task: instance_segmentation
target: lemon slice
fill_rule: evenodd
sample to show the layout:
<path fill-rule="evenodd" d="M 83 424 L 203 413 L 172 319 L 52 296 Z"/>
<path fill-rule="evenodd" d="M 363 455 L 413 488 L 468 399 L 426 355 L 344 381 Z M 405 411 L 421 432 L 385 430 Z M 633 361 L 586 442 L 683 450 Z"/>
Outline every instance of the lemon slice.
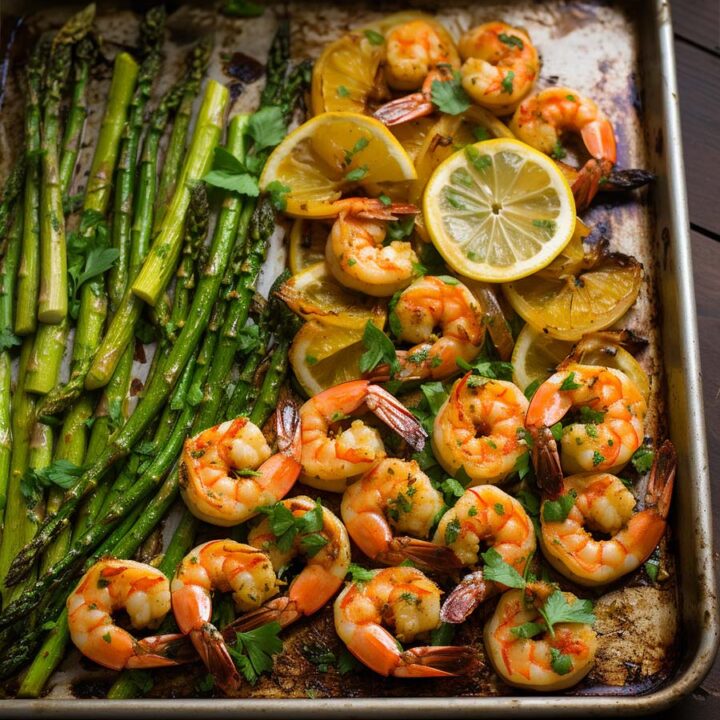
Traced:
<path fill-rule="evenodd" d="M 576 273 L 545 277 L 542 273 L 503 286 L 503 292 L 515 311 L 529 324 L 553 338 L 570 341 L 577 341 L 585 334 L 605 329 L 615 324 L 635 302 L 642 283 L 642 266 L 634 258 L 617 253 L 597 255 L 590 268 L 585 267 Z"/>
<path fill-rule="evenodd" d="M 294 222 L 291 228 L 289 238 L 288 261 L 289 269 L 295 275 L 308 267 L 324 261 L 326 244 L 328 235 L 328 227 L 323 223 L 310 221 L 298 218 Z"/>
<path fill-rule="evenodd" d="M 307 320 L 319 320 L 325 324 L 343 328 L 364 328 L 368 320 L 376 316 L 376 305 L 373 299 L 358 293 L 354 293 L 338 283 L 328 270 L 326 263 L 323 261 L 306 268 L 283 284 L 277 293 L 293 311 Z"/>
<path fill-rule="evenodd" d="M 350 380 L 359 379 L 362 375 L 359 366 L 360 357 L 366 351 L 362 341 L 364 328 L 349 329 L 337 327 L 316 321 L 309 321 L 299 330 L 294 339 L 289 352 L 289 360 L 296 377 L 304 391 L 311 397 L 330 387 Z M 383 327 L 385 320 L 385 312 L 378 311 L 373 320 L 379 328 Z"/>
<path fill-rule="evenodd" d="M 470 145 L 446 159 L 433 173 L 425 190 L 423 203 L 425 222 L 432 241 L 450 266 L 457 272 L 472 278 L 489 282 L 506 282 L 525 277 L 547 266 L 571 240 L 575 225 L 575 205 L 570 186 L 551 159 L 517 140 L 503 138 L 489 140 Z"/>
<path fill-rule="evenodd" d="M 551 338 L 526 324 L 518 335 L 512 355 L 513 379 L 516 385 L 524 390 L 534 382 L 542 382 L 554 373 L 556 367 L 572 350 L 574 343 Z M 621 370 L 632 380 L 647 400 L 650 393 L 650 385 L 648 375 L 632 354 L 619 345 L 607 344 L 609 351 L 595 349 L 580 353 L 576 361 L 583 364 L 603 366 Z"/>
<path fill-rule="evenodd" d="M 279 183 L 285 189 L 286 211 L 289 215 L 314 218 L 331 217 L 336 214 L 332 204 L 343 195 L 371 185 L 377 188 L 414 180 L 417 175 L 412 162 L 400 143 L 382 123 L 368 116 L 350 112 L 329 112 L 312 118 L 287 136 L 269 157 L 259 182 L 263 191 L 272 183 Z"/>
<path fill-rule="evenodd" d="M 311 108 L 314 116 L 324 112 L 345 111 L 364 113 L 373 105 L 378 105 L 391 98 L 380 66 L 385 53 L 384 35 L 395 25 L 427 16 L 417 12 L 402 12 L 385 17 L 381 20 L 354 31 L 327 45 L 313 67 L 311 95 Z"/>

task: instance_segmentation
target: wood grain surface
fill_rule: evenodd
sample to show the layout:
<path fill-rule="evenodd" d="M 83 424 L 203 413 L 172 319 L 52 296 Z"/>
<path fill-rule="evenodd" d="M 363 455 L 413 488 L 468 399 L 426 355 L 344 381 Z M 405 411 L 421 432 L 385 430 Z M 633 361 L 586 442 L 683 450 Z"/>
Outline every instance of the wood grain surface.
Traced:
<path fill-rule="evenodd" d="M 701 353 L 705 411 L 711 481 L 720 477 L 720 365 L 718 359 L 720 348 L 720 218 L 717 195 L 720 184 L 720 140 L 718 115 L 720 111 L 720 2 L 716 0 L 671 0 L 674 28 L 682 126 L 692 237 L 694 275 Z M 720 717 L 720 659 L 716 661 L 707 678 L 693 694 L 663 715 L 663 719 L 710 720 Z M 720 507 L 720 484 L 713 482 L 713 506 L 716 518 Z M 716 558 L 720 543 L 720 521 L 716 521 L 714 527 Z"/>

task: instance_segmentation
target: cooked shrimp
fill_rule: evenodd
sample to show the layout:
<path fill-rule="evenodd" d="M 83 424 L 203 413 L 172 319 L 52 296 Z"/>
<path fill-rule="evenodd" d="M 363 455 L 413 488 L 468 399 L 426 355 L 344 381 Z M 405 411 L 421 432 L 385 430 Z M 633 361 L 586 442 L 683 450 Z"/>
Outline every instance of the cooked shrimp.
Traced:
<path fill-rule="evenodd" d="M 647 408 L 645 398 L 635 384 L 622 371 L 605 367 L 568 363 L 539 386 L 529 405 L 525 421 L 526 427 L 534 438 L 533 459 L 539 482 L 550 498 L 560 493 L 562 477 L 560 466 L 568 473 L 599 471 L 615 472 L 624 466 L 643 442 L 644 424 Z M 578 412 L 578 419 L 563 427 L 561 442 L 562 454 L 558 454 L 557 445 L 547 429 L 562 420 L 572 409 Z"/>
<path fill-rule="evenodd" d="M 461 63 L 451 36 L 440 24 L 423 20 L 414 20 L 397 26 L 388 33 L 386 41 L 385 76 L 390 87 L 400 90 L 414 90 L 421 86 L 430 72 L 440 65 L 448 65 L 457 69 Z"/>
<path fill-rule="evenodd" d="M 328 266 L 335 278 L 346 287 L 377 297 L 389 296 L 409 285 L 413 278 L 418 260 L 410 242 L 397 239 L 385 244 L 388 222 L 397 220 L 399 215 L 417 213 L 418 209 L 412 205 L 394 203 L 386 207 L 380 200 L 369 198 L 354 198 L 339 201 L 334 205 L 342 209 L 333 225 L 327 241 L 325 254 Z"/>
<path fill-rule="evenodd" d="M 416 281 L 401 293 L 393 310 L 393 325 L 399 340 L 415 344 L 410 349 L 396 353 L 403 369 L 399 376 L 403 379 L 443 379 L 459 372 L 457 360 L 472 361 L 480 353 L 485 335 L 482 311 L 476 298 L 466 286 L 452 278 L 425 276 Z"/>
<path fill-rule="evenodd" d="M 528 450 L 521 436 L 528 402 L 520 389 L 511 382 L 483 378 L 469 372 L 455 383 L 447 399 L 436 415 L 433 428 L 432 445 L 435 456 L 442 466 L 453 476 L 462 467 L 475 485 L 500 483 L 514 471 L 518 459 Z"/>
<path fill-rule="evenodd" d="M 464 566 L 473 567 L 481 562 L 480 554 L 490 547 L 494 549 L 504 561 L 523 574 L 526 566 L 536 550 L 536 538 L 532 522 L 519 501 L 493 485 L 483 485 L 469 488 L 453 507 L 444 514 L 435 533 L 434 542 L 449 547 Z M 503 587 L 485 579 L 480 568 L 472 572 L 454 589 L 443 604 L 441 618 L 444 622 L 455 623 L 463 622 L 479 605 Z"/>
<path fill-rule="evenodd" d="M 530 638 L 511 632 L 526 623 L 545 624 L 538 608 L 553 591 L 552 587 L 543 587 L 541 583 L 534 583 L 540 590 L 532 593 L 532 602 L 519 590 L 511 590 L 503 594 L 493 614 L 484 629 L 484 648 L 494 668 L 503 681 L 513 686 L 541 691 L 554 691 L 571 687 L 580 681 L 592 668 L 597 650 L 597 636 L 591 625 L 579 623 L 558 623 L 553 628 L 554 636 L 548 631 Z M 570 657 L 570 667 L 562 667 L 562 675 L 553 667 L 560 655 Z M 564 595 L 566 602 L 572 605 L 578 599 L 567 591 Z"/>
<path fill-rule="evenodd" d="M 572 187 L 578 209 L 583 209 L 589 205 L 597 192 L 602 179 L 609 175 L 616 163 L 616 142 L 614 130 L 609 120 L 593 101 L 584 97 L 576 91 L 565 87 L 554 87 L 542 91 L 524 100 L 517 108 L 509 126 L 513 133 L 521 140 L 547 154 L 557 154 L 563 133 L 579 133 L 586 148 L 592 157 L 581 169 Z"/>
<path fill-rule="evenodd" d="M 541 546 L 548 561 L 562 574 L 581 585 L 592 586 L 610 583 L 639 567 L 652 553 L 665 531 L 676 471 L 676 457 L 672 442 L 666 441 L 657 452 L 646 494 L 645 509 L 635 512 L 635 498 L 618 477 L 607 473 L 595 473 L 574 475 L 564 479 L 563 494 L 574 493 L 574 505 L 563 522 L 549 522 L 541 511 Z M 592 531 L 608 534 L 610 539 L 594 539 Z"/>
<path fill-rule="evenodd" d="M 182 497 L 193 514 L 205 522 L 221 526 L 236 525 L 254 516 L 258 507 L 276 502 L 289 492 L 300 473 L 300 424 L 298 408 L 292 400 L 284 400 L 276 413 L 278 452 L 273 455 L 261 429 L 244 417 L 239 417 L 208 429 L 185 441 L 180 468 L 180 485 Z"/>
<path fill-rule="evenodd" d="M 406 677 L 442 677 L 463 674 L 469 671 L 474 658 L 471 648 L 459 646 L 426 646 L 403 650 L 396 641 L 407 643 L 426 636 L 440 624 L 440 589 L 419 570 L 409 567 L 395 567 L 376 571 L 367 583 L 350 583 L 337 598 L 334 605 L 334 617 L 336 631 L 351 653 L 363 664 L 383 676 Z M 391 628 L 393 635 L 384 628 L 383 624 Z"/>
<path fill-rule="evenodd" d="M 369 558 L 387 564 L 398 564 L 408 558 L 415 564 L 437 570 L 448 571 L 461 566 L 453 552 L 426 540 L 438 516 L 445 506 L 442 494 L 434 488 L 430 479 L 420 468 L 417 462 L 386 458 L 346 489 L 342 499 L 341 510 L 343 521 L 352 539 Z M 394 533 L 403 533 L 399 538 Z"/>
<path fill-rule="evenodd" d="M 527 33 L 502 22 L 489 22 L 468 30 L 461 38 L 459 45 L 460 54 L 464 61 L 460 71 L 463 87 L 474 102 L 498 115 L 509 114 L 530 91 L 539 72 L 538 54 Z"/>
<path fill-rule="evenodd" d="M 181 632 L 188 635 L 201 658 L 221 689 L 230 693 L 237 690 L 241 681 L 221 634 L 210 622 L 212 615 L 212 591 L 231 592 L 237 610 L 244 612 L 256 609 L 267 599 L 277 593 L 277 579 L 270 560 L 266 554 L 252 546 L 226 539 L 207 542 L 198 546 L 185 556 L 178 568 L 171 584 L 173 613 Z"/>
<path fill-rule="evenodd" d="M 148 565 L 128 560 L 104 559 L 94 564 L 84 575 L 67 599 L 68 625 L 71 639 L 81 653 L 95 662 L 110 669 L 164 667 L 178 664 L 178 660 L 165 655 L 168 643 L 181 639 L 182 635 L 170 635 L 151 637 L 139 640 L 113 622 L 112 613 L 119 610 L 126 610 L 133 628 L 155 628 L 161 623 L 171 606 L 169 581 L 162 572 Z"/>
<path fill-rule="evenodd" d="M 359 380 L 343 383 L 324 391 L 307 401 L 301 408 L 303 482 L 309 486 L 336 492 L 343 492 L 349 480 L 362 474 L 371 468 L 375 462 L 385 457 L 385 448 L 378 430 L 367 425 L 360 419 L 354 419 L 346 430 L 337 424 L 362 411 L 369 410 L 400 435 L 414 448 L 419 451 L 424 447 L 426 433 L 411 412 L 384 389 L 366 380 Z"/>
<path fill-rule="evenodd" d="M 235 630 L 244 630 L 272 621 L 278 622 L 284 627 L 302 617 L 313 614 L 325 605 L 340 588 L 348 570 L 351 550 L 347 531 L 337 515 L 305 495 L 282 500 L 281 505 L 303 524 L 287 546 L 278 540 L 272 529 L 270 520 L 266 518 L 251 530 L 247 542 L 267 553 L 276 571 L 288 566 L 294 558 L 301 556 L 305 561 L 305 567 L 291 582 L 287 594 L 269 601 L 256 611 L 246 614 L 232 625 Z"/>

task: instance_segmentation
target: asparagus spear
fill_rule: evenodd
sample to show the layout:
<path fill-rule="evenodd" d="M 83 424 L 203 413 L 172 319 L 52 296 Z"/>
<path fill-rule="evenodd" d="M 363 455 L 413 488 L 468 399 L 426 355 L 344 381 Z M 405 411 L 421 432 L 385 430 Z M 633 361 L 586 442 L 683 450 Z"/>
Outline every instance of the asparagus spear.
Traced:
<path fill-rule="evenodd" d="M 12 170 L 5 185 L 0 203 L 0 255 L 2 255 L 2 248 L 6 245 L 5 241 L 12 215 L 12 209 L 23 190 L 24 186 L 26 166 L 25 163 L 25 157 L 21 155 Z"/>
<path fill-rule="evenodd" d="M 26 391 L 38 394 L 45 394 L 51 391 L 56 384 L 66 346 L 70 324 L 69 319 L 66 315 L 58 324 L 40 324 L 37 329 L 31 354 L 26 370 L 25 385 Z"/>
<path fill-rule="evenodd" d="M 40 285 L 38 303 L 38 321 L 49 324 L 57 324 L 66 317 L 68 309 L 67 258 L 62 188 L 60 178 L 60 110 L 63 93 L 70 71 L 73 44 L 87 33 L 94 18 L 94 5 L 89 9 L 72 17 L 60 30 L 54 38 L 43 102 L 44 106 L 43 123 L 41 138 L 41 165 L 42 171 L 40 227 Z"/>
<path fill-rule="evenodd" d="M 75 48 L 75 61 L 73 65 L 74 74 L 71 104 L 66 121 L 62 145 L 59 173 L 61 190 L 63 195 L 63 200 L 67 201 L 75 169 L 84 127 L 88 112 L 87 99 L 87 86 L 89 81 L 90 67 L 96 55 L 96 44 L 93 39 L 86 37 L 81 40 Z"/>
<path fill-rule="evenodd" d="M 26 335 L 35 331 L 37 320 L 37 310 L 39 287 L 40 257 L 40 223 L 39 219 L 40 199 L 40 137 L 41 115 L 40 104 L 41 86 L 51 42 L 50 36 L 44 34 L 37 44 L 29 60 L 26 70 L 27 87 L 25 117 L 25 133 L 26 172 L 24 194 L 24 215 L 22 249 L 18 280 L 15 326 L 15 332 L 19 335 Z"/>
<path fill-rule="evenodd" d="M 201 179 L 209 170 L 213 151 L 220 137 L 223 124 L 223 119 L 229 96 L 227 88 L 211 79 L 208 83 L 189 153 L 176 187 L 175 193 L 159 233 L 153 244 L 140 272 L 132 285 L 133 293 L 151 305 L 155 304 L 164 290 L 176 265 L 182 242 L 182 223 L 189 203 L 190 193 L 189 185 Z"/>
<path fill-rule="evenodd" d="M 104 215 L 110 198 L 112 173 L 115 166 L 120 139 L 139 68 L 128 53 L 120 53 L 116 58 L 108 102 L 96 146 L 84 200 L 84 217 L 88 218 L 95 214 Z M 80 305 L 68 383 L 53 389 L 42 402 L 40 409 L 41 415 L 53 415 L 67 408 L 80 394 L 87 370 L 100 338 L 106 317 L 107 307 L 103 276 L 98 276 L 85 282 L 81 289 Z M 83 234 L 87 241 L 96 229 L 86 222 L 87 228 Z"/>
<path fill-rule="evenodd" d="M 134 185 L 136 180 L 137 158 L 140 139 L 144 121 L 144 111 L 151 94 L 153 82 L 160 69 L 161 63 L 161 47 L 163 40 L 165 20 L 165 9 L 160 5 L 148 11 L 140 27 L 141 51 L 143 58 L 138 74 L 137 82 L 128 112 L 128 118 L 123 135 L 115 179 L 114 204 L 112 228 L 112 244 L 119 252 L 118 260 L 111 269 L 109 275 L 109 291 L 111 310 L 115 311 L 121 301 L 128 282 Z"/>
<path fill-rule="evenodd" d="M 8 238 L 8 242 L 5 254 L 0 265 L 0 516 L 4 509 L 9 478 L 12 447 L 11 420 L 11 360 L 8 349 L 18 342 L 12 331 L 13 327 L 13 305 L 22 238 L 22 226 L 23 218 L 22 207 L 17 206 Z"/>
<path fill-rule="evenodd" d="M 193 50 L 188 62 L 187 77 L 184 81 L 177 112 L 166 152 L 155 203 L 155 217 L 152 234 L 159 232 L 173 197 L 185 152 L 187 134 L 190 123 L 193 105 L 206 70 L 212 47 L 212 40 L 208 37 L 201 40 Z"/>
<path fill-rule="evenodd" d="M 146 269 L 158 262 L 164 266 L 164 272 L 168 278 L 175 268 L 177 257 L 171 257 L 168 242 L 182 241 L 182 230 L 190 198 L 190 184 L 198 181 L 206 172 L 215 146 L 219 138 L 228 97 L 227 89 L 214 81 L 209 81 L 197 121 L 190 150 L 185 162 L 178 187 L 160 233 L 157 237 L 132 287 L 134 298 L 127 296 L 117 313 L 99 349 L 85 382 L 88 390 L 104 386 L 111 376 L 120 354 L 131 340 L 133 329 L 142 309 L 135 287 Z M 163 280 L 161 291 L 164 290 L 167 280 Z"/>
<path fill-rule="evenodd" d="M 194 296 L 189 318 L 169 355 L 161 373 L 156 374 L 136 410 L 102 455 L 83 475 L 67 496 L 63 508 L 53 517 L 46 520 L 40 528 L 37 535 L 16 557 L 8 578 L 10 583 L 18 582 L 29 569 L 38 553 L 67 523 L 79 501 L 94 488 L 113 463 L 128 454 L 133 446 L 162 407 L 186 364 L 206 326 L 235 242 L 241 207 L 239 198 L 228 195 L 225 200 L 217 223 L 208 260 Z M 232 153 L 243 140 L 231 126 L 228 147 Z"/>

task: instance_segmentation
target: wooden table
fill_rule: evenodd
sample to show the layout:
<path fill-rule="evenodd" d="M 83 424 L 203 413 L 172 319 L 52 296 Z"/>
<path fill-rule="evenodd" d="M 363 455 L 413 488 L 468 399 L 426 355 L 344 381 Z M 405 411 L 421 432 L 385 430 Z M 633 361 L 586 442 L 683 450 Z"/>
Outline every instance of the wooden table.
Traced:
<path fill-rule="evenodd" d="M 675 44 L 691 227 L 695 286 L 701 353 L 705 411 L 711 480 L 720 478 L 720 364 L 718 360 L 720 349 L 720 211 L 718 207 L 718 191 L 720 187 L 720 41 L 720 2 L 716 0 L 671 0 L 675 37 Z M 687 720 L 709 720 L 720 716 L 720 660 L 716 660 L 714 667 L 699 689 L 662 717 Z M 720 486 L 713 482 L 713 509 L 720 510 Z M 720 550 L 720 519 L 714 525 L 715 550 Z"/>

